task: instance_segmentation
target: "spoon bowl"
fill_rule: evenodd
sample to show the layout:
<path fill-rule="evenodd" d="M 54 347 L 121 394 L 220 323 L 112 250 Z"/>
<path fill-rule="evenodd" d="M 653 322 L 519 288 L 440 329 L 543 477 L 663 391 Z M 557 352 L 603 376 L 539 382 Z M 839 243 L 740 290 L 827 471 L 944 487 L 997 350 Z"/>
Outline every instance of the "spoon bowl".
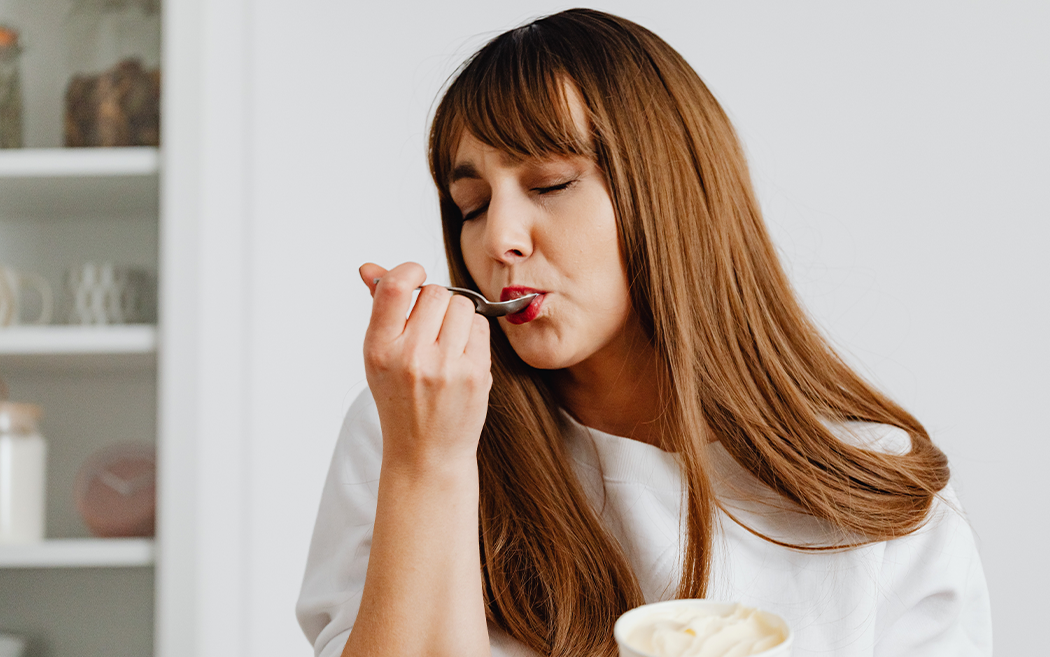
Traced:
<path fill-rule="evenodd" d="M 474 302 L 476 312 L 487 317 L 495 318 L 520 312 L 527 308 L 535 297 L 540 296 L 536 292 L 503 302 L 495 302 L 487 300 L 484 296 L 470 289 L 443 286 L 454 294 L 465 296 Z"/>

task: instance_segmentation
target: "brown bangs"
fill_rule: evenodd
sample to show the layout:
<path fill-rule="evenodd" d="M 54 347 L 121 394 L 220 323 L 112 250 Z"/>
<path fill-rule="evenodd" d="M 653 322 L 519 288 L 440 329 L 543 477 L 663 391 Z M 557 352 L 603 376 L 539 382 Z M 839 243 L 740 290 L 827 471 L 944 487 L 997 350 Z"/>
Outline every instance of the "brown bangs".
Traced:
<path fill-rule="evenodd" d="M 447 90 L 435 114 L 431 137 L 430 152 L 431 173 L 443 199 L 447 197 L 455 151 L 465 130 L 486 145 L 521 158 L 540 158 L 564 155 L 594 156 L 591 135 L 580 133 L 572 117 L 567 98 L 568 85 L 573 84 L 563 53 L 551 49 L 549 41 L 541 41 L 534 26 L 525 26 L 498 37 L 467 61 Z"/>

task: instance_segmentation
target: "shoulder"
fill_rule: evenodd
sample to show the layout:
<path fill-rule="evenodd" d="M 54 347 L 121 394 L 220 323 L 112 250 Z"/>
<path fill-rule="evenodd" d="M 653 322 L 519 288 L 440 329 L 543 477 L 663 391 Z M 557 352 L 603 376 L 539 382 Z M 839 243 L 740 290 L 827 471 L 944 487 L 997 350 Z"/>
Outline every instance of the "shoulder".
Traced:
<path fill-rule="evenodd" d="M 925 523 L 910 533 L 884 542 L 879 579 L 881 590 L 886 592 L 879 600 L 875 632 L 878 655 L 910 656 L 934 653 L 943 654 L 985 656 L 991 654 L 991 623 L 988 591 L 975 535 L 950 482 L 934 497 Z M 907 431 L 890 425 L 862 422 L 828 422 L 827 426 L 837 438 L 847 443 L 882 454 L 905 455 L 911 450 L 912 440 Z"/>
<path fill-rule="evenodd" d="M 886 542 L 880 575 L 881 589 L 887 592 L 879 601 L 875 634 L 880 655 L 923 655 L 932 653 L 986 657 L 992 653 L 992 632 L 989 594 L 975 534 L 950 484 L 936 496 L 926 524 L 909 534 Z"/>

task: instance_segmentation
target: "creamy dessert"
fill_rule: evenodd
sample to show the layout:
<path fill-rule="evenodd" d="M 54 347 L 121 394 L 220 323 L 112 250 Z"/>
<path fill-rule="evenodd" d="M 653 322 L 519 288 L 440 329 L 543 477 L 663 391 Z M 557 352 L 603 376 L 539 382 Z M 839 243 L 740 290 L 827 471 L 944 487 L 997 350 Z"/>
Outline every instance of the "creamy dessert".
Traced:
<path fill-rule="evenodd" d="M 676 601 L 683 604 L 658 604 L 647 610 L 645 606 L 629 613 L 638 615 L 619 639 L 637 653 L 654 657 L 745 657 L 760 654 L 785 642 L 789 634 L 786 626 L 777 616 L 738 604 L 687 604 L 700 601 Z"/>

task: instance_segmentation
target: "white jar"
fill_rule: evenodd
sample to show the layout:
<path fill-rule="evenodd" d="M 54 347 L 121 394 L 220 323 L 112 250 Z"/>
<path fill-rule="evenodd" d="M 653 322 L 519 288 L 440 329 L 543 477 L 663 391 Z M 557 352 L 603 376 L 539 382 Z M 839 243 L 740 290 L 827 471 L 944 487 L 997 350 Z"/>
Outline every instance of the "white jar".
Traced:
<path fill-rule="evenodd" d="M 42 541 L 45 535 L 46 472 L 46 442 L 39 432 L 37 424 L 42 412 L 38 405 L 0 401 L 0 544 Z"/>

